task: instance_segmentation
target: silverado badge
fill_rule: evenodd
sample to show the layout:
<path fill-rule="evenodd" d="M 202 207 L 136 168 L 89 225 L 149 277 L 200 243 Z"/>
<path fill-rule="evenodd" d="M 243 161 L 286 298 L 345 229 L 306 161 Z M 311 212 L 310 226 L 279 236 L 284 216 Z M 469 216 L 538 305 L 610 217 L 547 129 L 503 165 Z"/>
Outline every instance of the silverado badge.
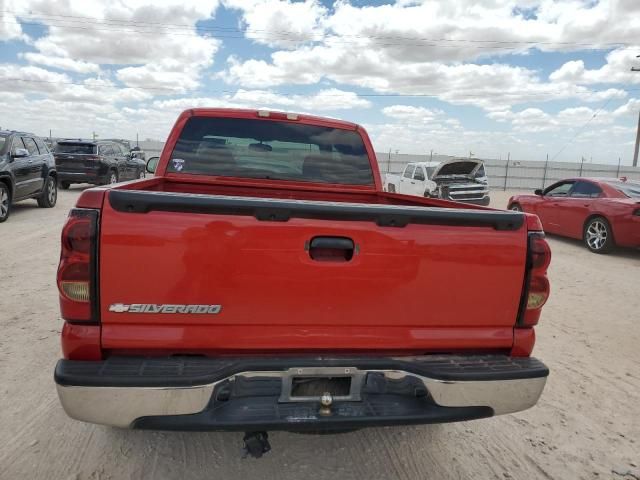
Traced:
<path fill-rule="evenodd" d="M 221 305 L 180 304 L 128 304 L 117 303 L 109 305 L 109 311 L 117 313 L 143 313 L 166 314 L 218 314 L 221 310 Z"/>

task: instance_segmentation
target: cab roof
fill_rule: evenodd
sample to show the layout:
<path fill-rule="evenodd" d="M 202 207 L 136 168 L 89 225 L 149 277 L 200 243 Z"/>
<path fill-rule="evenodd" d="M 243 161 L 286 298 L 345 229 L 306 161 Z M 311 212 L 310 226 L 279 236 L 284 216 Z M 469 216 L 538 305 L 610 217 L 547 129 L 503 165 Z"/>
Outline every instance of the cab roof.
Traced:
<path fill-rule="evenodd" d="M 327 117 L 323 117 L 305 114 L 262 109 L 258 110 L 248 109 L 220 108 L 195 108 L 184 111 L 183 114 L 189 113 L 193 116 L 214 117 L 220 117 L 262 119 L 266 120 L 270 119 L 306 123 L 329 127 L 352 130 L 359 129 L 358 125 L 354 123 Z"/>

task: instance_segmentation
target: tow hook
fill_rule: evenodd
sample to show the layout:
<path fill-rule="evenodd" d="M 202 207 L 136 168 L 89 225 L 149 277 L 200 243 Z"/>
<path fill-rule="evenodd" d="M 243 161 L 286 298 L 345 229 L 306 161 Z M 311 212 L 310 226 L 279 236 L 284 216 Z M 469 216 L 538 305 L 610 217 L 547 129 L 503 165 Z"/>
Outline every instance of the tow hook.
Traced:
<path fill-rule="evenodd" d="M 243 459 L 250 455 L 252 458 L 260 458 L 272 449 L 268 440 L 268 432 L 246 432 L 243 439 L 244 445 L 244 452 Z"/>

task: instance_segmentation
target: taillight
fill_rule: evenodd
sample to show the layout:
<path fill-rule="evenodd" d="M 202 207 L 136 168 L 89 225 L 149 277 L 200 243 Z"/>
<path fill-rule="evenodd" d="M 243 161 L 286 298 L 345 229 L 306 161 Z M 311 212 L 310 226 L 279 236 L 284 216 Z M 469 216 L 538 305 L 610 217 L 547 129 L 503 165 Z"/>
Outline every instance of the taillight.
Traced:
<path fill-rule="evenodd" d="M 60 306 L 63 319 L 70 322 L 97 323 L 98 319 L 96 283 L 97 239 L 98 210 L 77 208 L 71 211 L 62 231 L 61 246 L 61 254 L 57 277 L 57 282 L 60 295 Z"/>
<path fill-rule="evenodd" d="M 540 232 L 530 232 L 528 239 L 527 266 L 527 277 L 525 280 L 523 302 L 519 319 L 518 326 L 525 327 L 530 327 L 537 324 L 541 313 L 541 309 L 548 299 L 550 291 L 550 285 L 547 276 L 547 269 L 551 260 L 551 251 L 549 246 L 544 237 L 544 233 Z"/>

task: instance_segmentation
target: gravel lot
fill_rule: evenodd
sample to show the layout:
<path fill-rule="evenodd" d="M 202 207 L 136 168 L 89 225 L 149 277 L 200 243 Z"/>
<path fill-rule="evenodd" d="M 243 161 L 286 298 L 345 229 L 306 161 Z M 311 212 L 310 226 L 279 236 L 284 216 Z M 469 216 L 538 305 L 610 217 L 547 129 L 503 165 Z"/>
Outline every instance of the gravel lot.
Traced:
<path fill-rule="evenodd" d="M 52 210 L 39 209 L 33 200 L 15 206 L 9 222 L 0 225 L 0 399 L 0 479 L 52 479 L 201 478 L 248 478 L 425 479 L 532 479 L 640 479 L 640 294 L 640 253 L 627 251 L 605 256 L 591 254 L 578 242 L 551 237 L 550 242 L 554 255 L 550 272 L 553 295 L 544 310 L 534 354 L 548 363 L 552 372 L 539 405 L 523 413 L 466 423 L 405 428 L 380 428 L 333 436 L 309 436 L 275 432 L 269 436 L 274 450 L 261 460 L 240 459 L 241 433 L 163 433 L 120 430 L 80 423 L 67 418 L 59 405 L 52 378 L 53 366 L 60 355 L 58 338 L 60 329 L 55 281 L 61 225 L 82 188 L 60 192 L 58 206 Z M 505 207 L 508 193 L 496 192 L 493 196 L 496 207 Z"/>

